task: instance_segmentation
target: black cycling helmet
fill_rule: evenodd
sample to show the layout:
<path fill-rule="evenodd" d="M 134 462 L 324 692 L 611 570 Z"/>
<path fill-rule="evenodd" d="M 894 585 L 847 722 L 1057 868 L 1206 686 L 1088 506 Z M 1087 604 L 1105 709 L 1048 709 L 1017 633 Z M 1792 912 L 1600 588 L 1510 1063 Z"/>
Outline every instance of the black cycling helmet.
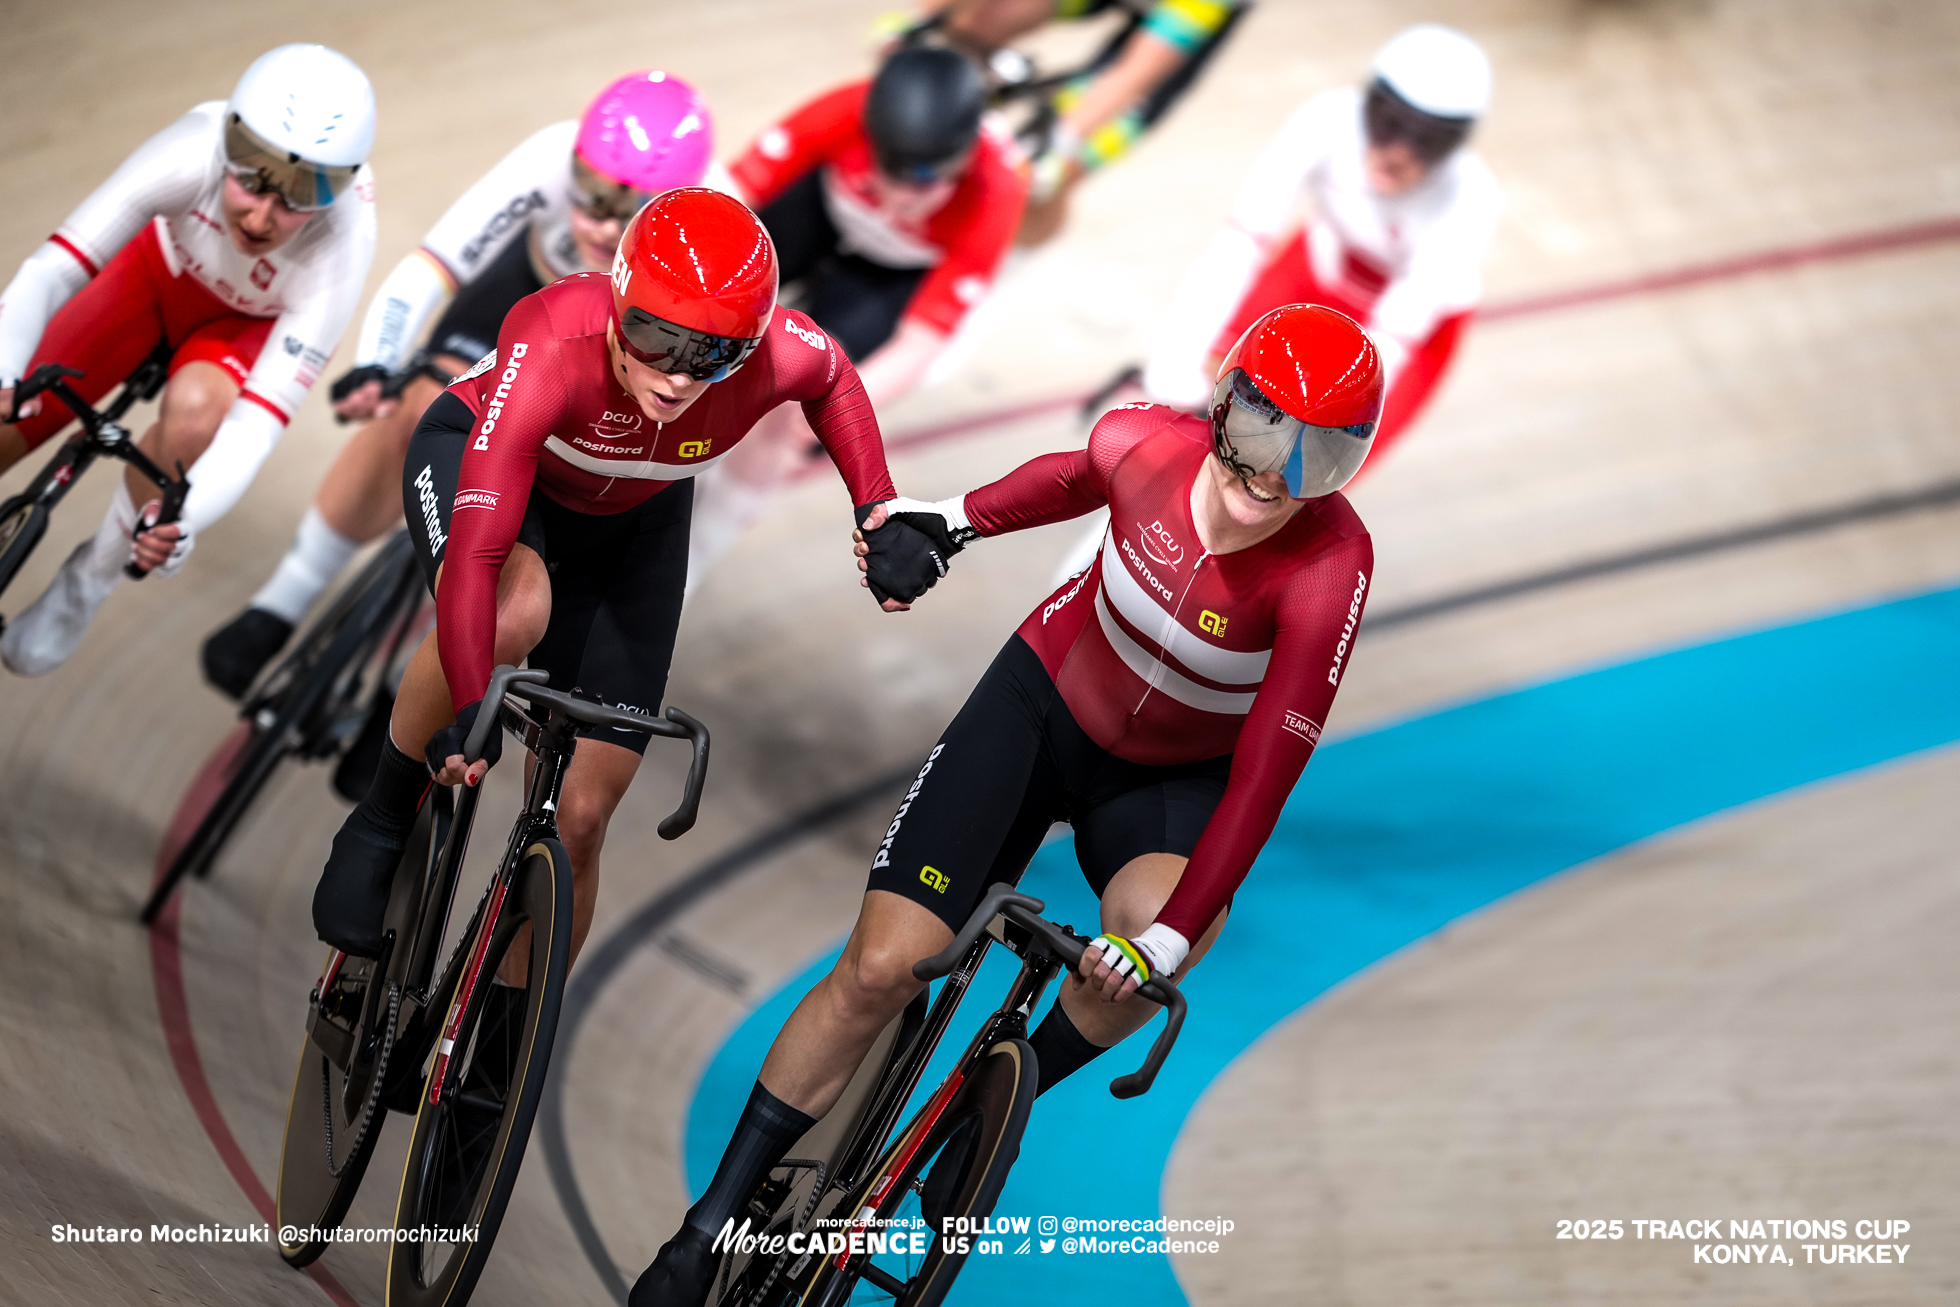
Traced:
<path fill-rule="evenodd" d="M 946 166 L 966 152 L 978 135 L 985 97 L 981 76 L 970 60 L 943 46 L 901 48 L 888 59 L 873 80 L 864 105 L 863 122 L 882 172 L 907 181 L 930 181 L 942 174 Z"/>

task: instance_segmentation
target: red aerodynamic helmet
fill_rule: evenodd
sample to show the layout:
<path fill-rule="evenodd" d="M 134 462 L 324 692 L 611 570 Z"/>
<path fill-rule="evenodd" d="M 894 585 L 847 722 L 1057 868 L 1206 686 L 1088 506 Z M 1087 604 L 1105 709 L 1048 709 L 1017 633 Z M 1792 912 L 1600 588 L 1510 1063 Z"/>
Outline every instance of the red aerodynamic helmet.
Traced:
<path fill-rule="evenodd" d="M 666 373 L 717 382 L 739 367 L 758 344 L 772 316 L 778 288 L 777 260 L 769 234 L 751 209 L 729 196 L 709 188 L 689 187 L 668 191 L 653 198 L 633 217 L 620 242 L 611 273 L 616 328 L 622 348 L 637 361 Z"/>
<path fill-rule="evenodd" d="M 1245 481 L 1265 471 L 1283 470 L 1290 495 L 1298 499 L 1324 496 L 1342 488 L 1360 468 L 1370 448 L 1383 405 L 1384 381 L 1378 354 L 1363 328 L 1346 316 L 1324 306 L 1297 304 L 1274 309 L 1251 325 L 1223 359 L 1210 408 L 1216 452 L 1225 465 Z"/>

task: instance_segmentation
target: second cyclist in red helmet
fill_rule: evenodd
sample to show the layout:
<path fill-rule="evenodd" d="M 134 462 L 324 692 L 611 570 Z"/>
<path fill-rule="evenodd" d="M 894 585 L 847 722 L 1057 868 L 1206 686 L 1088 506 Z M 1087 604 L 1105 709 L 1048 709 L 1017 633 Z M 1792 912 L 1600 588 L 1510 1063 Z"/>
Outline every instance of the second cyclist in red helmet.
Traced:
<path fill-rule="evenodd" d="M 1372 572 L 1371 539 L 1339 491 L 1365 459 L 1382 406 L 1382 370 L 1372 342 L 1353 321 L 1327 308 L 1294 305 L 1265 314 L 1238 342 L 1219 372 L 1208 419 L 1143 402 L 1113 409 L 1096 424 L 1085 450 L 1044 454 L 980 490 L 933 505 L 900 500 L 888 508 L 950 551 L 971 540 L 1079 517 L 1106 505 L 1112 518 L 1098 558 L 1027 615 L 933 749 L 872 860 L 856 926 L 837 965 L 799 1005 L 774 1043 L 712 1182 L 633 1288 L 629 1307 L 700 1307 L 719 1263 L 714 1241 L 738 1224 L 751 1195 L 801 1135 L 835 1104 L 875 1037 L 921 988 L 910 966 L 946 948 L 991 883 L 1017 881 L 1056 820 L 1074 827 L 1076 859 L 1101 903 L 1101 934 L 1031 1037 L 1043 1093 L 1138 1028 L 1156 1009 L 1127 999 L 1152 974 L 1180 981 L 1218 939 L 1228 908 L 1315 747 L 1347 664 Z M 933 1230 L 959 1162 L 927 1172 L 920 1196 Z M 939 1159 L 963 1156 L 957 1135 Z"/>
<path fill-rule="evenodd" d="M 656 714 L 672 656 L 685 576 L 692 477 L 726 456 L 764 412 L 797 401 L 844 478 L 860 517 L 894 495 L 876 422 L 849 358 L 802 314 L 776 305 L 776 259 L 767 234 L 749 209 L 720 192 L 690 187 L 657 196 L 629 223 L 610 274 L 574 274 L 520 300 L 503 321 L 496 350 L 431 403 L 409 447 L 402 490 L 408 523 L 437 602 L 437 629 L 409 664 L 372 788 L 341 828 L 313 904 L 320 937 L 354 954 L 375 954 L 392 871 L 433 772 L 441 783 L 476 782 L 496 759 L 498 732 L 485 759 L 465 771 L 461 751 L 494 665 L 524 660 L 549 672 L 552 685 L 613 705 Z M 636 771 L 645 736 L 593 728 L 569 767 L 558 820 L 574 869 L 574 950 L 590 926 L 604 829 Z M 925 590 L 937 568 L 919 580 L 892 569 L 881 575 L 889 609 Z M 890 550 L 893 566 L 931 567 L 929 549 Z M 894 542 L 918 533 L 899 524 L 873 533 Z"/>

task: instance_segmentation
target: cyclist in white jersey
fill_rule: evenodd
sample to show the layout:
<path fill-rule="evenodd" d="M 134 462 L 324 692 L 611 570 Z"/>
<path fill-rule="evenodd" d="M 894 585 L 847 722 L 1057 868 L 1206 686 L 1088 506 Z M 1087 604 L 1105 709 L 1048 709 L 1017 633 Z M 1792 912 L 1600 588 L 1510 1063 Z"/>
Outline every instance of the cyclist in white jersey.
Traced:
<path fill-rule="evenodd" d="M 157 421 L 140 443 L 159 466 L 186 465 L 191 486 L 180 523 L 143 530 L 138 511 L 157 491 L 132 468 L 121 480 L 100 530 L 66 560 L 48 590 L 0 635 L 0 659 L 19 675 L 43 675 L 67 659 L 129 562 L 167 575 L 179 570 L 196 537 L 237 503 L 325 366 L 352 314 L 372 260 L 376 228 L 367 158 L 374 133 L 374 97 L 366 76 L 345 56 L 319 45 L 285 45 L 249 66 L 229 100 L 202 103 L 138 148 L 25 262 L 0 301 L 0 473 L 65 426 L 72 415 L 45 395 L 14 411 L 13 390 L 19 379 L 46 361 L 84 370 L 74 387 L 91 403 L 119 383 L 162 342 L 175 350 Z"/>
<path fill-rule="evenodd" d="M 702 184 L 729 191 L 727 172 L 711 161 L 714 134 L 707 103 L 691 85 L 661 70 L 640 70 L 618 78 L 598 94 L 579 119 L 551 124 L 524 140 L 451 205 L 416 249 L 393 269 L 371 302 L 356 343 L 354 366 L 332 387 L 336 414 L 343 420 L 372 419 L 341 449 L 281 561 L 245 611 L 206 640 L 202 658 L 206 678 L 223 692 L 238 698 L 288 639 L 300 618 L 361 546 L 401 523 L 400 479 L 406 447 L 421 416 L 450 380 L 494 349 L 503 316 L 519 299 L 566 275 L 609 269 L 626 222 L 654 192 Z M 396 398 L 383 398 L 383 381 L 413 373 Z"/>

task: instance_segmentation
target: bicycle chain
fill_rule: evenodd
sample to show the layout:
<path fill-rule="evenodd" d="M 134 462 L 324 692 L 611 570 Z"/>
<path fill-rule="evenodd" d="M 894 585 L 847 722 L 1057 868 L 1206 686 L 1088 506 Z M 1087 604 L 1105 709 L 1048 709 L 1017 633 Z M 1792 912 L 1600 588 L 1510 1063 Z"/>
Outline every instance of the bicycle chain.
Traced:
<path fill-rule="evenodd" d="M 333 1159 L 332 1091 L 329 1062 L 322 1058 L 324 1137 L 326 1162 L 330 1177 L 338 1180 L 354 1158 L 358 1157 L 380 1098 L 388 1060 L 395 1037 L 401 990 L 396 982 L 390 980 L 388 1012 L 382 1047 L 377 1056 L 374 1075 L 362 1109 L 360 1120 L 351 1148 L 337 1167 Z"/>

